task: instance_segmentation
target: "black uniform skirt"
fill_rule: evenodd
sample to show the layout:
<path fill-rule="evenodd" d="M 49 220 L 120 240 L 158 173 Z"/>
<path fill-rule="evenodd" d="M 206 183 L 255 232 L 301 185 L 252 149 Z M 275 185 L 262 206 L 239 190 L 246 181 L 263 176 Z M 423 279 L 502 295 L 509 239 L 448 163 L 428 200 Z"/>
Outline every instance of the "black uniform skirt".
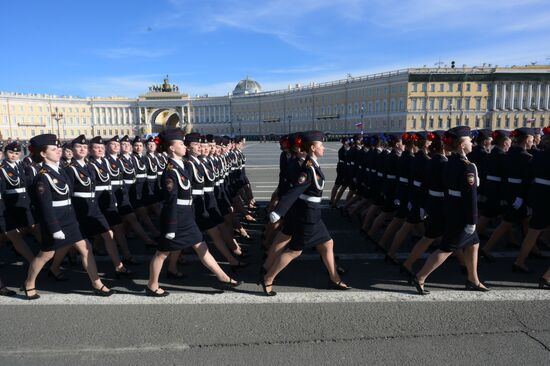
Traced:
<path fill-rule="evenodd" d="M 11 205 L 9 200 L 5 200 L 6 204 L 6 214 L 5 218 L 6 222 L 6 231 L 11 231 L 17 229 L 28 227 L 34 224 L 35 222 L 32 211 L 31 211 L 30 207 L 19 206 L 15 205 Z"/>
<path fill-rule="evenodd" d="M 93 207 L 89 212 L 88 208 L 90 204 L 86 198 L 73 197 L 72 201 L 73 205 L 79 225 L 80 230 L 83 236 L 90 239 L 97 235 L 107 232 L 110 228 L 109 224 L 106 219 L 97 206 Z"/>
<path fill-rule="evenodd" d="M 118 188 L 113 191 L 117 204 L 117 210 L 120 216 L 124 216 L 133 213 L 133 208 L 130 202 L 127 187 L 121 187 L 123 188 Z"/>
<path fill-rule="evenodd" d="M 446 252 L 451 252 L 469 247 L 479 243 L 479 238 L 477 233 L 475 230 L 472 234 L 468 234 L 464 231 L 464 227 L 459 228 L 459 227 L 454 226 L 452 227 L 446 228 L 441 241 L 441 245 L 439 247 L 440 250 Z"/>
<path fill-rule="evenodd" d="M 200 231 L 205 231 L 215 227 L 218 224 L 210 219 L 210 215 L 204 204 L 204 197 L 197 197 L 193 199 L 193 204 L 195 217 L 195 221 Z"/>
<path fill-rule="evenodd" d="M 424 221 L 425 232 L 424 236 L 431 239 L 435 239 L 443 235 L 445 226 L 445 222 L 443 208 L 444 199 L 442 198 L 430 196 L 427 201 L 426 208 L 427 215 Z"/>
<path fill-rule="evenodd" d="M 320 211 L 320 207 L 316 208 L 309 207 L 305 201 L 301 200 L 297 200 L 295 204 L 295 210 L 293 219 L 294 223 L 294 228 L 291 240 L 288 247 L 290 250 L 299 251 L 317 246 L 317 245 L 322 244 L 332 239 L 324 223 L 321 218 Z M 318 214 L 310 212 L 313 210 L 319 210 Z M 318 217 L 318 220 L 310 220 L 314 217 Z"/>
<path fill-rule="evenodd" d="M 133 184 L 129 186 L 129 195 L 130 203 L 133 208 L 140 208 L 145 206 L 145 203 L 142 198 L 143 188 L 145 182 L 146 181 L 142 180 L 141 181 L 137 181 Z"/>
<path fill-rule="evenodd" d="M 345 174 L 345 165 L 341 164 L 343 163 L 338 163 L 336 170 L 337 176 L 334 184 L 342 186 L 342 185 L 346 185 Z"/>
<path fill-rule="evenodd" d="M 192 206 L 178 206 L 177 213 L 177 225 L 174 239 L 170 240 L 165 238 L 167 227 L 161 227 L 161 239 L 158 247 L 159 251 L 171 251 L 182 250 L 204 241 L 201 231 L 194 220 L 194 215 Z M 164 212 L 161 212 L 161 223 L 169 219 L 165 217 Z"/>
<path fill-rule="evenodd" d="M 41 235 L 42 241 L 40 248 L 43 251 L 47 251 L 56 250 L 65 246 L 72 245 L 81 240 L 83 240 L 83 237 L 80 231 L 79 224 L 76 218 L 76 214 L 71 205 L 70 206 L 54 207 L 54 214 L 65 236 L 64 240 L 53 239 L 53 233 L 48 231 L 47 226 L 45 222 L 40 222 Z M 41 219 L 46 220 L 51 219 L 51 218 L 42 217 Z"/>
<path fill-rule="evenodd" d="M 287 236 L 292 236 L 294 232 L 295 228 L 295 209 L 294 205 L 288 210 L 283 219 L 284 219 L 281 230 L 282 233 Z"/>
<path fill-rule="evenodd" d="M 206 203 L 210 206 L 207 210 L 209 214 L 210 218 L 210 221 L 216 225 L 216 226 L 224 222 L 224 219 L 216 203 L 216 198 L 213 192 L 207 192 L 209 193 L 205 193 L 205 197 Z"/>

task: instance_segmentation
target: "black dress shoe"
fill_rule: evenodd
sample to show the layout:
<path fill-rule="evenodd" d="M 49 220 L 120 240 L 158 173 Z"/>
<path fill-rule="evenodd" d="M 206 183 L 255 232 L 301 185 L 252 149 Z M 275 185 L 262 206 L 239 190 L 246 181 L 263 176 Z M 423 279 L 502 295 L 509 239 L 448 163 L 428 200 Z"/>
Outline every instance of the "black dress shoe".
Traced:
<path fill-rule="evenodd" d="M 512 267 L 512 272 L 519 273 L 529 274 L 533 273 L 533 271 L 526 267 L 521 266 L 514 263 Z"/>
<path fill-rule="evenodd" d="M 124 266 L 132 266 L 139 265 L 142 263 L 138 261 L 133 257 L 128 258 L 122 259 L 122 264 L 123 262 Z"/>
<path fill-rule="evenodd" d="M 233 288 L 237 287 L 243 283 L 244 282 L 240 281 L 230 278 L 228 282 L 222 281 L 217 281 L 224 287 L 229 288 Z"/>
<path fill-rule="evenodd" d="M 483 249 L 480 249 L 479 252 L 480 256 L 484 258 L 484 260 L 490 263 L 491 263 L 496 261 L 496 258 L 491 254 L 487 252 Z"/>
<path fill-rule="evenodd" d="M 276 296 L 277 294 L 278 293 L 272 290 L 270 291 L 267 291 L 267 287 L 270 286 L 272 286 L 272 284 L 265 284 L 265 282 L 263 278 L 262 279 L 261 283 L 263 290 L 264 294 L 269 297 Z"/>
<path fill-rule="evenodd" d="M 550 289 L 550 282 L 545 279 L 542 276 L 539 280 L 539 288 L 542 289 L 546 289 L 544 288 Z"/>
<path fill-rule="evenodd" d="M 12 290 L 10 290 L 6 287 L 5 286 L 0 288 L 0 296 L 10 296 L 8 297 L 15 296 L 16 294 L 16 292 Z"/>
<path fill-rule="evenodd" d="M 55 273 L 50 270 L 49 269 L 47 273 L 48 277 L 52 278 L 56 281 L 59 282 L 63 282 L 68 280 L 68 279 L 61 271 L 60 273 L 56 275 Z"/>
<path fill-rule="evenodd" d="M 125 268 L 124 269 L 123 271 L 119 271 L 115 270 L 115 276 L 117 279 L 124 278 L 129 278 L 133 277 L 134 273 L 131 271 Z"/>
<path fill-rule="evenodd" d="M 187 277 L 184 273 L 180 272 L 174 273 L 168 270 L 167 269 L 166 276 L 167 278 L 172 279 L 183 279 Z"/>
<path fill-rule="evenodd" d="M 336 283 L 329 279 L 329 281 L 328 285 L 329 289 L 341 290 L 343 291 L 352 289 L 353 288 L 342 283 L 342 281 L 340 281 Z"/>
<path fill-rule="evenodd" d="M 36 293 L 33 295 L 28 295 L 28 292 L 32 291 L 36 291 L 35 288 L 29 289 L 26 288 L 24 283 L 21 287 L 21 290 L 24 291 L 25 295 L 25 298 L 28 300 L 35 300 L 41 298 L 39 297 L 41 296 Z"/>
<path fill-rule="evenodd" d="M 103 291 L 103 290 L 105 287 L 105 285 L 104 285 L 99 289 L 94 288 L 93 291 L 96 296 L 104 297 L 108 297 L 114 294 L 115 292 L 114 290 L 110 289 L 107 291 Z"/>
<path fill-rule="evenodd" d="M 488 288 L 484 287 L 482 283 L 481 282 L 478 284 L 477 285 L 472 282 L 468 280 L 465 285 L 466 290 L 471 291 L 488 292 L 491 290 Z"/>
<path fill-rule="evenodd" d="M 154 291 L 149 288 L 147 285 L 145 291 L 147 297 L 165 297 L 169 295 L 169 292 L 167 291 L 160 293 L 157 291 L 161 288 L 158 288 Z"/>
<path fill-rule="evenodd" d="M 418 280 L 416 276 L 415 277 L 413 280 L 413 283 L 417 291 L 420 295 L 426 295 L 430 294 L 430 291 L 425 289 L 424 287 L 424 283 L 421 284 Z"/>

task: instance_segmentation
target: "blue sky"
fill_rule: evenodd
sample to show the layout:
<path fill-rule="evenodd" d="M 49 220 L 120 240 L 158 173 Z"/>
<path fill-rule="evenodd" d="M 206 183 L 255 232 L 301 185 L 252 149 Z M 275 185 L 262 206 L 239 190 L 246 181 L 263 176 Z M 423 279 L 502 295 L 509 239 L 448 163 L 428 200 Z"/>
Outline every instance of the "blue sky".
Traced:
<path fill-rule="evenodd" d="M 476 65 L 487 63 L 502 65 L 550 64 L 550 0 L 505 0 L 491 1 L 455 0 L 283 0 L 252 1 L 126 0 L 70 0 L 3 1 L 0 10 L 0 31 L 2 35 L 0 66 L 0 90 L 84 96 L 103 96 L 114 95 L 134 97 L 146 91 L 149 85 L 160 83 L 165 74 L 185 92 L 192 94 L 226 95 L 246 75 L 260 82 L 265 90 L 284 88 L 289 84 L 329 81 L 344 78 L 348 73 L 355 76 L 410 67 L 433 66 L 437 62 Z"/>

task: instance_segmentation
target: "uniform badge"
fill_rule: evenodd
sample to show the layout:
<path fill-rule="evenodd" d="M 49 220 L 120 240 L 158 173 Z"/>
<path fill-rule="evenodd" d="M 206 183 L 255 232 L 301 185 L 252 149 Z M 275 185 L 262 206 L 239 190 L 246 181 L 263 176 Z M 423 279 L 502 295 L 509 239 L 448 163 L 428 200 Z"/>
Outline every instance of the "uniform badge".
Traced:
<path fill-rule="evenodd" d="M 113 169 L 116 168 L 116 164 L 112 163 L 111 166 Z"/>
<path fill-rule="evenodd" d="M 11 172 L 9 172 L 8 175 L 10 177 L 12 177 L 14 174 Z"/>
<path fill-rule="evenodd" d="M 475 174 L 471 173 L 468 173 L 467 176 L 467 181 L 468 185 L 473 186 L 475 183 Z"/>
<path fill-rule="evenodd" d="M 172 178 L 167 178 L 166 181 L 166 187 L 167 191 L 171 192 L 174 188 L 174 182 Z"/>
<path fill-rule="evenodd" d="M 54 178 L 53 181 L 56 185 L 58 182 L 58 180 Z"/>
<path fill-rule="evenodd" d="M 42 182 L 38 182 L 36 186 L 37 187 L 37 191 L 40 195 L 44 194 L 45 190 L 45 187 L 43 183 Z"/>
<path fill-rule="evenodd" d="M 305 173 L 301 173 L 299 177 L 298 176 L 298 180 L 297 183 L 299 184 L 303 184 L 307 179 L 307 174 Z"/>
<path fill-rule="evenodd" d="M 85 175 L 82 173 L 80 173 L 80 177 L 83 178 L 85 178 Z"/>

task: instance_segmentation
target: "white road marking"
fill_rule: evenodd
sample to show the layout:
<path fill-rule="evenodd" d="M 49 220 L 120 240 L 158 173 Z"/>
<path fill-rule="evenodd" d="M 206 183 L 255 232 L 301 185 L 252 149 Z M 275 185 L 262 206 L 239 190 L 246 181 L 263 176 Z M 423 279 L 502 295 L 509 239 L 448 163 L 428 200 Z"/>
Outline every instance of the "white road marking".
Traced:
<path fill-rule="evenodd" d="M 156 298 L 146 297 L 142 291 L 135 294 L 116 294 L 107 298 L 103 298 L 86 294 L 42 294 L 40 299 L 32 301 L 27 301 L 16 298 L 0 297 L 0 305 L 17 305 L 21 306 L 34 305 L 154 305 L 162 304 L 189 305 L 198 304 L 202 305 L 237 304 L 284 304 L 307 303 L 375 303 L 398 302 L 432 302 L 513 301 L 550 301 L 550 291 L 534 289 L 530 290 L 519 289 L 499 290 L 484 293 L 461 290 L 440 290 L 431 288 L 432 292 L 426 296 L 417 295 L 412 285 L 408 292 L 385 291 L 374 288 L 375 291 L 369 290 L 293 292 L 280 292 L 274 297 L 259 296 L 255 293 L 250 294 L 231 291 L 226 291 L 222 293 L 216 292 L 209 294 L 188 293 L 175 291 L 165 298 Z M 258 285 L 258 295 L 262 291 Z"/>

